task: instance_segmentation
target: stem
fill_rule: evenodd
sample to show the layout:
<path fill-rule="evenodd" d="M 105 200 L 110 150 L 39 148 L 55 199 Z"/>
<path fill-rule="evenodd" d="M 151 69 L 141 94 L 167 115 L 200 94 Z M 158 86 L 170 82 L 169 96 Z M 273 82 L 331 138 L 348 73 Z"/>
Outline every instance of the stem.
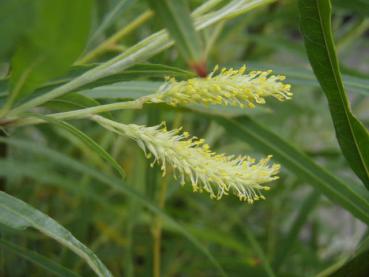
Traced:
<path fill-rule="evenodd" d="M 92 115 L 116 110 L 127 109 L 140 109 L 144 103 L 147 98 L 143 97 L 136 100 L 132 101 L 121 102 L 96 106 L 82 109 L 65 112 L 56 113 L 47 115 L 49 117 L 60 120 L 71 119 L 81 119 L 90 117 Z M 44 123 L 44 119 L 29 117 L 23 119 L 15 120 L 13 124 L 9 125 L 16 126 L 33 125 L 35 124 Z"/>
<path fill-rule="evenodd" d="M 86 54 L 82 59 L 77 62 L 77 64 L 84 64 L 89 62 L 95 59 L 102 54 L 108 51 L 114 47 L 116 46 L 117 42 L 118 42 L 124 37 L 139 27 L 152 17 L 155 14 L 150 10 L 143 13 L 139 16 L 133 21 L 124 27 L 114 34 L 109 38 L 103 42 L 93 50 Z"/>
<path fill-rule="evenodd" d="M 66 112 L 51 114 L 50 116 L 56 119 L 79 119 L 88 117 L 93 114 L 95 114 L 117 110 L 126 109 L 138 109 L 142 108 L 143 102 L 139 100 L 136 100 L 132 101 L 120 102 L 108 104 L 91 107 L 77 110 Z"/>
<path fill-rule="evenodd" d="M 161 217 L 155 217 L 153 227 L 152 233 L 153 235 L 153 276 L 156 277 L 160 277 L 161 275 L 160 269 L 161 265 L 161 249 L 162 227 L 162 222 L 160 218 Z M 168 183 L 168 178 L 165 178 L 162 183 L 159 194 L 159 209 L 163 209 L 165 205 L 165 197 L 167 189 Z"/>
<path fill-rule="evenodd" d="M 157 233 L 155 229 L 155 225 L 156 219 L 155 215 L 152 215 L 151 218 L 152 224 L 150 229 L 152 238 L 148 247 L 148 251 L 147 255 L 148 265 L 152 264 L 152 271 L 153 271 L 151 275 L 155 277 L 160 277 L 160 244 L 159 247 L 156 243 L 157 239 Z M 149 163 L 146 167 L 146 182 L 145 193 L 148 199 L 149 199 L 153 202 L 155 202 L 157 192 L 158 182 L 158 172 L 157 168 L 152 168 Z M 154 107 L 149 107 L 147 114 L 147 125 L 150 126 L 157 124 L 160 120 L 160 112 Z M 153 249 L 157 248 L 157 250 Z M 159 256 L 157 254 L 158 252 Z"/>

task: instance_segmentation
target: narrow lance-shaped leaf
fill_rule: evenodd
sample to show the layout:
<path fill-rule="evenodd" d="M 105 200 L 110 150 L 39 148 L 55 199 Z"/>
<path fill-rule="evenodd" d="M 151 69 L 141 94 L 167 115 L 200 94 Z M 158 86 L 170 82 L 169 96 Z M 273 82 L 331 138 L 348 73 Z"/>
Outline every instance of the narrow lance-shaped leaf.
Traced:
<path fill-rule="evenodd" d="M 196 31 L 191 16 L 190 11 L 185 0 L 147 0 L 159 18 L 174 40 L 179 51 L 188 64 L 201 76 L 206 76 L 206 70 L 203 58 L 202 46 L 199 34 Z"/>
<path fill-rule="evenodd" d="M 369 136 L 368 132 L 364 126 L 352 113 L 342 80 L 337 58 L 335 48 L 332 32 L 331 19 L 331 5 L 329 0 L 299 0 L 300 21 L 301 29 L 305 39 L 305 44 L 310 62 L 322 88 L 327 97 L 331 114 L 335 128 L 338 141 L 345 157 L 353 170 L 366 186 L 369 190 Z"/>
<path fill-rule="evenodd" d="M 110 27 L 118 17 L 123 15 L 121 14 L 135 1 L 131 0 L 121 0 L 119 1 L 115 1 L 117 2 L 113 8 L 105 15 L 102 21 L 90 37 L 89 40 L 88 46 L 91 46 L 93 42 L 98 39 L 101 35 L 103 35 L 106 30 Z"/>
<path fill-rule="evenodd" d="M 33 227 L 48 236 L 54 239 L 71 250 L 87 262 L 89 265 L 98 276 L 111 276 L 110 272 L 94 253 L 88 248 L 74 237 L 70 232 L 54 220 L 43 213 L 24 202 L 14 197 L 3 192 L 0 192 L 0 223 L 15 229 L 21 230 L 29 227 Z"/>

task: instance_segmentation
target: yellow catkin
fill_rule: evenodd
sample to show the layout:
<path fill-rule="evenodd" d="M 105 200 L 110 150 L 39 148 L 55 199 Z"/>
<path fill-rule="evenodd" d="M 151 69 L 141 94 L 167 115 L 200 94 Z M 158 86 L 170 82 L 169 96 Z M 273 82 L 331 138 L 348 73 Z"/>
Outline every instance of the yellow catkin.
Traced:
<path fill-rule="evenodd" d="M 148 97 L 148 100 L 152 102 L 164 102 L 171 105 L 184 104 L 213 104 L 238 106 L 242 108 L 246 106 L 252 108 L 257 104 L 265 104 L 265 97 L 273 97 L 281 101 L 289 99 L 293 95 L 290 91 L 290 85 L 283 83 L 285 76 L 279 75 L 272 75 L 272 71 L 252 71 L 246 74 L 246 65 L 237 70 L 231 68 L 218 70 L 218 66 L 216 66 L 211 74 L 206 78 L 195 78 L 184 81 L 178 81 L 174 78 L 168 78 L 166 83 L 160 88 L 158 92 Z"/>
<path fill-rule="evenodd" d="M 180 179 L 181 184 L 185 184 L 188 180 L 192 185 L 193 191 L 201 192 L 205 191 L 209 193 L 211 198 L 216 199 L 220 199 L 224 195 L 228 195 L 230 191 L 237 196 L 241 201 L 246 201 L 252 204 L 255 200 L 264 199 L 262 191 L 270 189 L 265 184 L 278 178 L 277 174 L 280 168 L 279 164 L 269 164 L 271 156 L 257 162 L 252 158 L 245 156 L 227 156 L 223 154 L 217 154 L 211 151 L 209 145 L 205 144 L 204 140 L 194 137 L 190 137 L 189 132 L 183 132 L 179 129 L 168 131 L 164 124 L 151 127 L 147 127 L 133 124 L 128 125 L 115 122 L 99 116 L 95 116 L 94 120 L 107 129 L 117 133 L 134 139 L 143 150 L 148 158 L 153 157 L 152 167 L 156 162 L 160 164 L 164 176 L 168 165 L 174 169 L 175 177 Z"/>

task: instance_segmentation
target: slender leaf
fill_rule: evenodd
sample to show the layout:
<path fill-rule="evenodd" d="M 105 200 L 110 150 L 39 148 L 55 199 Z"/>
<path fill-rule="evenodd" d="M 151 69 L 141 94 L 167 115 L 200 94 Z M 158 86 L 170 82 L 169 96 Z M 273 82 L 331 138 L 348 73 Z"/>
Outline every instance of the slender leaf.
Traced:
<path fill-rule="evenodd" d="M 44 105 L 43 106 L 51 109 L 55 111 L 61 111 L 59 112 L 90 107 L 100 105 L 100 103 L 96 100 L 92 98 L 85 95 L 82 95 L 78 93 L 71 93 L 52 100 Z"/>
<path fill-rule="evenodd" d="M 223 126 L 229 135 L 249 143 L 255 148 L 267 154 L 272 154 L 280 162 L 282 166 L 287 168 L 300 179 L 306 182 L 322 192 L 325 196 L 352 213 L 356 217 L 369 225 L 369 193 L 361 186 L 353 183 L 349 185 L 343 182 L 318 165 L 303 153 L 277 135 L 262 126 L 250 118 L 245 116 L 235 119 L 228 119 L 221 117 L 211 116 Z"/>
<path fill-rule="evenodd" d="M 73 91 L 75 92 L 92 88 L 92 89 L 97 88 L 102 86 L 113 85 L 120 82 L 146 78 L 163 80 L 167 76 L 174 77 L 180 79 L 187 79 L 195 76 L 194 73 L 176 67 L 159 64 L 148 64 L 136 64 L 123 72 L 115 74 L 109 76 L 95 81 L 83 86 L 77 88 Z M 36 90 L 34 94 L 28 98 L 30 100 L 39 96 L 49 90 L 57 87 L 70 81 L 74 78 L 98 66 L 100 64 L 89 64 L 91 65 L 76 66 L 72 67 L 68 74 L 65 76 L 50 82 Z M 1 92 L 7 90 L 7 84 L 6 80 L 0 80 L 0 100 L 2 96 Z M 71 94 L 67 94 L 67 95 L 56 98 L 55 101 L 59 102 L 71 99 L 72 98 Z M 105 97 L 96 97 L 100 99 Z M 85 103 L 86 99 L 81 102 Z M 4 93 L 4 97 L 8 94 Z M 76 101 L 80 103 L 80 100 Z"/>
<path fill-rule="evenodd" d="M 122 81 L 131 81 L 135 79 L 140 79 L 144 78 L 157 79 L 163 80 L 167 76 L 169 76 L 181 79 L 185 79 L 190 78 L 196 76 L 191 72 L 177 67 L 160 64 L 144 63 L 138 63 L 128 69 L 116 74 L 101 79 L 90 83 L 88 85 L 80 87 L 79 89 L 94 88 L 99 86 L 111 84 Z M 49 84 L 48 89 L 51 86 L 59 85 L 69 81 L 78 76 L 98 66 L 100 64 L 91 64 L 87 65 L 81 65 L 72 67 L 70 71 L 66 76 L 55 81 Z"/>
<path fill-rule="evenodd" d="M 369 133 L 360 121 L 356 119 L 352 113 L 342 80 L 336 54 L 331 25 L 331 5 L 329 0 L 313 0 L 299 0 L 300 23 L 301 29 L 305 39 L 305 44 L 310 62 L 317 78 L 327 97 L 331 114 L 335 128 L 337 138 L 343 153 L 353 170 L 369 190 Z"/>
<path fill-rule="evenodd" d="M 191 18 L 190 11 L 185 0 L 178 0 L 174 1 L 170 0 L 147 0 L 155 12 L 158 18 L 163 24 L 168 31 L 170 35 L 174 40 L 177 47 L 186 61 L 194 66 L 202 62 L 203 55 L 201 42 L 199 34 L 195 31 L 194 25 Z"/>
<path fill-rule="evenodd" d="M 82 0 L 78 1 L 70 0 L 57 0 L 53 1 L 43 0 L 37 0 L 35 3 L 35 23 L 29 27 L 26 38 L 18 46 L 12 62 L 13 70 L 11 78 L 13 93 L 12 97 L 15 99 L 25 94 L 30 92 L 45 81 L 64 73 L 73 62 L 80 54 L 84 48 L 90 28 L 92 0 Z M 28 6 L 24 4 L 23 9 L 28 10 Z"/>
<path fill-rule="evenodd" d="M 89 44 L 91 44 L 104 33 L 105 30 L 111 26 L 114 22 L 123 12 L 123 11 L 133 3 L 133 0 L 120 0 L 109 12 L 103 19 L 102 21 L 97 28 L 90 37 L 89 42 Z"/>
<path fill-rule="evenodd" d="M 0 239 L 0 246 L 16 254 L 34 264 L 44 269 L 48 272 L 54 275 L 62 277 L 74 277 L 79 276 L 70 270 L 48 258 L 35 252 L 19 246 L 12 243 L 3 239 Z"/>
<path fill-rule="evenodd" d="M 54 239 L 71 250 L 87 262 L 89 265 L 98 276 L 111 276 L 111 273 L 92 251 L 79 241 L 66 229 L 54 220 L 43 213 L 20 200 L 3 192 L 0 192 L 0 223 L 15 229 L 21 230 L 32 227 L 38 230 L 48 236 Z"/>

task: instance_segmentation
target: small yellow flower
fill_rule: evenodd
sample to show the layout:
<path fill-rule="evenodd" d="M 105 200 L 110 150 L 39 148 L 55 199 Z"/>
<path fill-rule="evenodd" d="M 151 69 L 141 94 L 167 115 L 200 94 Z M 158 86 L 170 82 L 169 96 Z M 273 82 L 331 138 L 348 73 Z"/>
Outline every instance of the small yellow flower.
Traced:
<path fill-rule="evenodd" d="M 169 78 L 165 84 L 160 88 L 158 92 L 148 97 L 149 101 L 154 102 L 164 102 L 171 105 L 184 104 L 219 104 L 245 107 L 245 105 L 252 108 L 257 104 L 265 104 L 265 97 L 271 96 L 276 98 L 281 101 L 289 99 L 293 95 L 290 91 L 290 85 L 283 83 L 285 76 L 277 75 L 271 75 L 272 71 L 251 71 L 245 75 L 246 65 L 237 70 L 223 68 L 217 75 L 218 67 L 217 65 L 211 74 L 206 78 L 195 78 L 184 81 L 176 81 L 175 78 Z"/>
<path fill-rule="evenodd" d="M 261 192 L 270 188 L 264 184 L 279 178 L 275 175 L 279 172 L 280 166 L 276 164 L 269 165 L 270 156 L 257 162 L 252 158 L 245 156 L 227 156 L 223 154 L 217 154 L 211 151 L 209 145 L 205 144 L 203 139 L 198 139 L 194 137 L 190 138 L 188 132 L 183 132 L 179 129 L 168 131 L 163 123 L 157 126 L 149 127 L 141 126 L 133 124 L 126 125 L 98 116 L 92 118 L 105 128 L 122 135 L 128 136 L 136 141 L 146 154 L 147 158 L 153 155 L 154 159 L 152 166 L 157 162 L 161 164 L 161 169 L 165 176 L 167 164 L 174 168 L 175 178 L 178 173 L 182 186 L 188 179 L 191 183 L 194 191 L 205 191 L 209 193 L 211 198 L 218 199 L 230 192 L 238 196 L 241 201 L 246 201 L 252 204 L 254 200 L 265 199 Z"/>

